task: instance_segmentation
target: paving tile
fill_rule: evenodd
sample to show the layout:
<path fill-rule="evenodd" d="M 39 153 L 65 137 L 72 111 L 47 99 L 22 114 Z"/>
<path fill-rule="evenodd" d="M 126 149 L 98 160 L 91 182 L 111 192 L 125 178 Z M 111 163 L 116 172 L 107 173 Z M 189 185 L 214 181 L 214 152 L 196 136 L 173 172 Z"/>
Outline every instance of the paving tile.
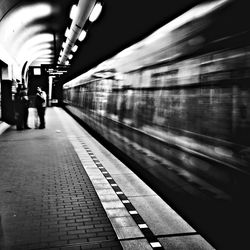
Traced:
<path fill-rule="evenodd" d="M 120 208 L 124 208 L 124 206 L 122 202 L 118 200 L 116 201 L 111 201 L 103 202 L 102 204 L 105 209 Z"/>
<path fill-rule="evenodd" d="M 123 249 L 128 250 L 152 250 L 152 247 L 151 247 L 146 239 L 139 239 L 135 240 L 127 240 L 121 241 L 121 242 Z"/>
<path fill-rule="evenodd" d="M 159 238 L 159 240 L 165 249 L 178 250 L 201 250 L 199 249 L 206 250 L 214 250 L 214 248 L 206 241 L 199 235 L 188 235 L 184 237 L 169 237 Z"/>
<path fill-rule="evenodd" d="M 125 227 L 137 226 L 136 225 L 136 224 L 134 220 L 133 220 L 131 216 L 126 216 L 122 217 L 114 217 L 110 218 L 112 224 L 114 228 Z"/>
<path fill-rule="evenodd" d="M 126 239 L 137 238 L 144 237 L 144 236 L 140 230 L 139 230 L 138 226 L 133 226 L 129 227 L 120 227 L 114 228 L 116 232 L 118 239 Z"/>
<path fill-rule="evenodd" d="M 182 233 L 193 233 L 196 231 L 188 224 L 170 207 L 158 196 L 149 196 L 147 197 L 130 197 L 131 202 L 132 202 L 136 209 L 143 218 L 155 235 L 179 234 Z"/>
<path fill-rule="evenodd" d="M 121 217 L 128 216 L 129 214 L 126 208 L 114 208 L 112 209 L 107 209 L 106 212 L 109 218 L 116 217 Z"/>

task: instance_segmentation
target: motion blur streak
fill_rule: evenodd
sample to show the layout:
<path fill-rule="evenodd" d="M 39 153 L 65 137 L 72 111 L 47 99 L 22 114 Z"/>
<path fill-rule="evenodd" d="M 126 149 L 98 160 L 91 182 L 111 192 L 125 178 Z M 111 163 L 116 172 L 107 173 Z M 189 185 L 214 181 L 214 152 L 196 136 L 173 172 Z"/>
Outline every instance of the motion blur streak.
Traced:
<path fill-rule="evenodd" d="M 192 13 L 200 12 L 196 15 L 183 14 L 187 17 L 169 30 L 168 24 L 147 38 L 125 50 L 82 75 L 64 85 L 64 107 L 98 133 L 136 164 L 132 164 L 154 187 L 163 196 L 196 228 L 218 249 L 244 249 L 244 240 L 248 238 L 244 226 L 249 227 L 249 207 L 245 199 L 249 197 L 250 175 L 250 108 L 250 22 L 246 21 L 249 15 L 246 4 L 242 1 L 213 1 L 207 5 L 202 5 L 192 9 Z M 162 33 L 153 40 L 154 35 Z"/>

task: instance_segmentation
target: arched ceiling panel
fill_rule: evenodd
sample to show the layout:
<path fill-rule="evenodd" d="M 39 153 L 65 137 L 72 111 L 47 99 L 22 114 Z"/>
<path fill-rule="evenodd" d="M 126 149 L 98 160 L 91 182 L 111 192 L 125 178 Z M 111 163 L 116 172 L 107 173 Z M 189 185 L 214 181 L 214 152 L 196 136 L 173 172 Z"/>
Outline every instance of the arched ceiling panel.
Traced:
<path fill-rule="evenodd" d="M 31 26 L 25 27 L 25 31 L 20 31 L 15 38 L 14 42 L 13 40 L 12 49 L 13 53 L 17 53 L 20 48 L 24 42 L 25 43 L 28 40 L 34 36 L 37 36 L 35 35 L 43 33 L 47 30 L 44 29 L 46 28 L 45 25 L 43 25 L 39 24 L 41 25 Z"/>
<path fill-rule="evenodd" d="M 51 46 L 51 55 L 53 56 L 58 53 L 57 49 L 61 46 L 62 41 L 64 37 L 64 31 L 67 25 L 68 20 L 62 17 L 68 14 L 73 3 L 69 0 L 60 1 L 58 0 L 26 0 L 22 1 L 12 0 L 0 0 L 0 32 L 1 36 L 0 43 L 1 48 L 5 49 L 8 53 L 20 67 L 27 61 L 31 62 L 33 48 L 44 43 L 46 46 Z M 45 36 L 50 36 L 50 39 L 44 39 Z"/>
<path fill-rule="evenodd" d="M 48 63 L 47 58 L 50 58 L 52 50 L 53 49 L 42 49 L 35 51 L 30 57 L 28 62 L 27 60 L 27 64 L 26 64 L 24 73 L 25 75 L 27 71 L 29 66 L 33 64 L 34 63 L 37 67 L 37 64 L 35 63 L 37 59 L 41 58 L 45 58 L 46 60 L 41 62 L 40 64 L 44 62 L 46 65 L 47 61 Z"/>
<path fill-rule="evenodd" d="M 42 34 L 38 34 L 32 37 L 21 45 L 16 55 L 16 59 L 20 62 L 25 61 L 32 55 L 33 48 L 43 44 L 48 45 L 53 45 L 53 35 L 49 33 L 40 33 Z M 53 54 L 53 49 L 52 52 Z"/>
<path fill-rule="evenodd" d="M 33 3 L 35 4 L 18 5 L 13 9 L 8 14 L 2 22 L 3 25 L 0 26 L 0 32 L 4 34 L 1 41 L 4 47 L 8 47 L 8 51 L 12 57 L 15 57 L 16 61 L 21 64 L 24 55 L 30 55 L 29 51 L 32 51 L 33 46 L 37 46 L 37 42 L 42 34 L 40 34 L 45 26 L 35 21 L 49 16 L 52 14 L 52 6 L 47 3 Z M 30 29 L 32 26 L 37 28 L 37 33 L 31 33 Z M 50 41 L 53 41 L 53 36 L 54 35 L 50 34 L 51 38 Z M 40 40 L 39 43 L 44 42 L 43 40 Z M 29 33 L 29 36 L 26 35 L 26 32 Z M 24 40 L 20 40 L 23 36 Z"/>
<path fill-rule="evenodd" d="M 45 59 L 49 58 L 48 57 L 53 59 L 52 62 L 53 64 L 54 59 L 53 50 L 53 46 L 49 43 L 40 43 L 35 46 L 30 50 L 28 55 L 23 55 L 22 58 L 22 64 L 23 66 L 26 61 L 30 63 L 32 63 L 31 59 L 32 60 L 34 60 L 33 54 L 34 55 L 38 54 L 36 53 L 43 50 L 48 50 L 48 49 L 50 50 L 50 54 L 46 57 L 42 57 Z M 45 60 L 46 62 L 48 61 L 46 60 Z M 42 61 L 41 59 L 40 61 Z"/>

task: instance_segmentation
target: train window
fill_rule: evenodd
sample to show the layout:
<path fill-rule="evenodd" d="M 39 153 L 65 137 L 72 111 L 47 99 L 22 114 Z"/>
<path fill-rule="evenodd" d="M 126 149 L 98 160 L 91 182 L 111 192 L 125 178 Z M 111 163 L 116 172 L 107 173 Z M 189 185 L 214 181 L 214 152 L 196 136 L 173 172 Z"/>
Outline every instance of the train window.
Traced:
<path fill-rule="evenodd" d="M 161 73 L 155 73 L 151 75 L 151 80 L 152 86 L 159 86 L 161 83 Z"/>
<path fill-rule="evenodd" d="M 175 69 L 171 70 L 164 72 L 155 73 L 151 75 L 151 81 L 153 86 L 157 86 L 172 85 L 177 84 L 177 79 L 178 69 Z"/>

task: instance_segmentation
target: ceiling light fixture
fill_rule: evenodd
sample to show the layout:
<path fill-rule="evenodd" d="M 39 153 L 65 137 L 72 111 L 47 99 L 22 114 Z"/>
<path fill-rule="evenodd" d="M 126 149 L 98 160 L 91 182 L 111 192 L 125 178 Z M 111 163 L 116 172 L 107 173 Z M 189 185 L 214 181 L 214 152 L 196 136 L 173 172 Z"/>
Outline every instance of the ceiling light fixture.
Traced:
<path fill-rule="evenodd" d="M 83 29 L 78 39 L 79 41 L 83 41 L 86 36 L 86 31 L 84 30 Z"/>
<path fill-rule="evenodd" d="M 101 3 L 98 2 L 94 7 L 90 15 L 89 20 L 90 22 L 94 22 L 99 16 L 102 10 L 102 6 Z"/>
<path fill-rule="evenodd" d="M 67 28 L 65 32 L 65 36 L 68 37 L 69 37 L 70 31 L 68 27 Z"/>
<path fill-rule="evenodd" d="M 77 44 L 76 46 L 75 44 L 72 49 L 73 52 L 76 52 L 78 48 Z"/>
<path fill-rule="evenodd" d="M 77 6 L 75 5 L 73 5 L 70 12 L 70 19 L 73 19 L 71 20 L 75 19 L 77 12 Z"/>

